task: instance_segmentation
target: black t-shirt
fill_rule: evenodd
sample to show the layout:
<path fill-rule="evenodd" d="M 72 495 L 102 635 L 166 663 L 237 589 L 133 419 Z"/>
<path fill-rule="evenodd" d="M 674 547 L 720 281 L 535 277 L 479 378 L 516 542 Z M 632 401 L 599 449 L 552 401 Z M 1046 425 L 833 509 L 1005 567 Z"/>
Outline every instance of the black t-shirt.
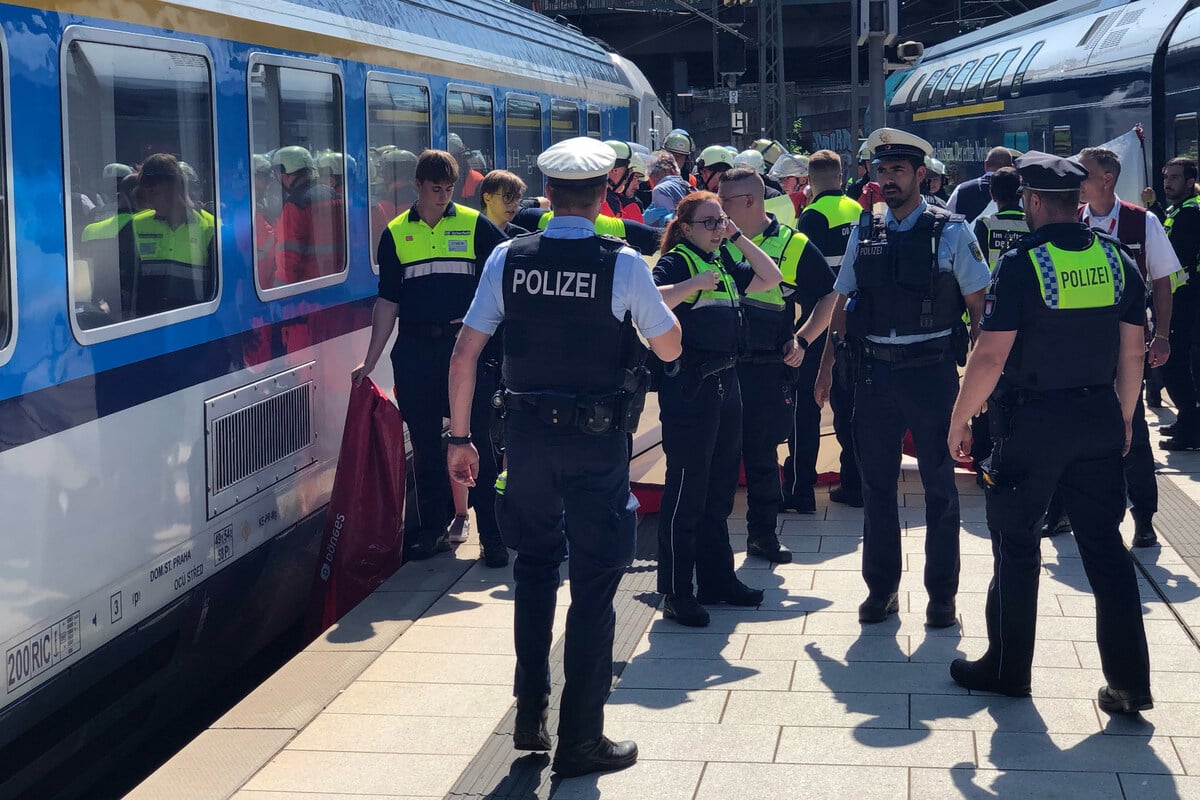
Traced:
<path fill-rule="evenodd" d="M 796 324 L 797 329 L 808 320 L 817 302 L 833 290 L 835 276 L 828 264 L 824 255 L 815 242 L 810 239 L 802 254 L 796 268 L 795 290 L 789 299 L 799 303 L 801 310 L 801 317 Z"/>
<path fill-rule="evenodd" d="M 1193 206 L 1187 206 L 1179 210 L 1174 218 L 1169 235 L 1170 242 L 1181 264 L 1192 276 L 1192 282 L 1196 280 L 1196 267 L 1200 259 L 1200 208 Z"/>
<path fill-rule="evenodd" d="M 1082 250 L 1090 246 L 1092 233 L 1081 223 L 1057 223 L 1044 226 L 1021 240 L 1020 254 L 1007 255 L 1000 260 L 993 274 L 991 286 L 987 292 L 981 328 L 988 331 L 1018 331 L 1029 326 L 1030 316 L 1037 307 L 1044 307 L 1038 274 L 1025 248 L 1052 241 L 1059 248 L 1070 250 Z M 1145 321 L 1145 286 L 1135 262 L 1122 250 L 1124 269 L 1124 291 L 1118 306 L 1121 322 L 1141 326 Z"/>

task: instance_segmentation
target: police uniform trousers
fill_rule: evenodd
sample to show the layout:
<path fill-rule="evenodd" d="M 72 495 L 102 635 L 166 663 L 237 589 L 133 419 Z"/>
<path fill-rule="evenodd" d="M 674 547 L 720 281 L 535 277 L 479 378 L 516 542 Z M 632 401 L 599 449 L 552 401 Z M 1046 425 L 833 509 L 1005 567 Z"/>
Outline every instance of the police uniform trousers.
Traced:
<path fill-rule="evenodd" d="M 495 483 L 504 457 L 494 446 L 490 435 L 495 412 L 492 404 L 494 395 L 500 386 L 501 369 L 497 360 L 481 358 L 478 362 L 470 423 L 470 430 L 479 455 L 479 466 L 475 486 L 470 487 L 468 495 L 471 507 L 475 510 L 477 527 L 481 544 L 488 547 L 504 547 L 495 513 L 496 501 Z"/>
<path fill-rule="evenodd" d="M 742 450 L 742 404 L 737 372 L 731 368 L 702 379 L 686 366 L 677 377 L 663 379 L 659 392 L 662 443 L 666 458 L 666 477 L 658 531 L 658 592 L 673 595 L 690 595 L 693 591 L 692 574 L 703 591 L 721 591 L 735 580 L 727 520 L 733 508 Z"/>
<path fill-rule="evenodd" d="M 1136 514 L 1155 514 L 1158 509 L 1158 491 L 1155 474 L 1154 456 L 1151 446 L 1143 399 L 1139 392 L 1132 423 L 1132 432 L 1130 448 L 1124 460 L 1124 470 L 1126 491 L 1132 512 Z"/>
<path fill-rule="evenodd" d="M 989 646 L 985 661 L 996 666 L 998 680 L 1009 686 L 1029 683 L 1034 650 L 1039 572 L 1041 563 L 1039 523 L 1055 485 L 1071 521 L 1086 574 L 1095 596 L 1098 642 L 1104 674 L 1111 687 L 1136 692 L 1149 689 L 1149 662 L 1134 564 L 1118 529 L 1125 510 L 1121 458 L 1124 430 L 1117 394 L 1108 386 L 1095 390 L 1063 390 L 1018 404 L 1001 400 L 990 402 L 993 439 L 992 472 L 996 484 L 986 490 L 987 517 L 994 557 L 994 574 L 988 590 L 986 614 Z"/>
<path fill-rule="evenodd" d="M 792 395 L 790 429 L 787 433 L 788 455 L 784 465 L 785 506 L 804 509 L 813 503 L 813 488 L 817 480 L 816 464 L 820 445 L 821 408 L 815 402 L 814 391 L 825 340 L 824 333 L 806 349 L 804 360 L 796 371 L 795 389 Z"/>
<path fill-rule="evenodd" d="M 841 378 L 835 369 L 830 389 L 829 401 L 833 417 L 833 425 L 836 439 L 840 447 L 839 473 L 840 485 L 846 493 L 855 497 L 862 496 L 862 482 L 860 470 L 856 457 L 853 437 L 854 387 Z"/>
<path fill-rule="evenodd" d="M 1171 356 L 1161 369 L 1165 385 L 1177 410 L 1176 436 L 1186 440 L 1200 440 L 1200 415 L 1197 411 L 1198 392 L 1197 383 L 1197 337 L 1200 333 L 1197 317 L 1200 312 L 1200 289 L 1189 283 L 1179 287 L 1173 297 L 1173 309 L 1170 333 Z"/>
<path fill-rule="evenodd" d="M 866 356 L 855 388 L 853 434 L 863 484 L 864 520 L 863 576 L 872 597 L 883 597 L 898 590 L 902 569 L 901 544 L 897 497 L 903 438 L 906 430 L 911 430 L 925 494 L 926 529 L 924 582 L 931 601 L 950 602 L 956 595 L 959 577 L 959 501 L 954 475 L 954 464 L 946 447 L 951 411 L 958 392 L 959 378 L 954 360 L 948 352 L 934 363 L 920 362 L 915 366 L 885 362 Z"/>
<path fill-rule="evenodd" d="M 603 731 L 603 709 L 612 681 L 612 651 L 615 623 L 613 599 L 624 570 L 632 561 L 636 544 L 637 504 L 629 488 L 629 440 L 625 433 L 589 434 L 571 426 L 551 427 L 529 412 L 514 409 L 507 418 L 507 483 L 496 505 L 506 543 L 516 550 L 514 635 L 517 660 L 514 695 L 539 699 L 550 692 L 549 658 L 563 552 L 569 540 L 570 557 L 567 562 L 571 599 L 566 620 L 564 663 L 565 679 L 558 732 L 561 744 L 599 737 Z"/>
<path fill-rule="evenodd" d="M 736 370 L 742 401 L 742 461 L 747 489 L 747 529 L 750 540 L 772 539 L 776 531 L 777 519 L 783 497 L 781 486 L 778 445 L 787 439 L 793 416 L 792 412 L 795 390 L 794 369 L 785 365 L 780 356 L 775 363 L 738 362 Z"/>

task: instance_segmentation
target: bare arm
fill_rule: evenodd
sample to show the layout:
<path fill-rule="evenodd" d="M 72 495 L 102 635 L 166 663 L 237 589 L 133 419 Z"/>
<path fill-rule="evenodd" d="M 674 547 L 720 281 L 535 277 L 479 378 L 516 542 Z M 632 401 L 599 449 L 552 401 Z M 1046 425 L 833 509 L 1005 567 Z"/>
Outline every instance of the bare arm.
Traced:
<path fill-rule="evenodd" d="M 1173 296 L 1171 288 L 1171 279 L 1169 276 L 1153 280 L 1152 292 L 1155 322 L 1155 337 L 1151 344 L 1149 354 L 1149 362 L 1151 367 L 1158 367 L 1166 363 L 1170 355 L 1170 347 L 1168 337 L 1172 320 L 1173 304 Z"/>
<path fill-rule="evenodd" d="M 981 332 L 967 363 L 966 372 L 951 416 L 948 443 L 951 456 L 958 461 L 970 456 L 972 440 L 970 429 L 970 421 L 984 404 L 995 388 L 1016 338 L 1017 331 L 985 331 Z"/>
<path fill-rule="evenodd" d="M 973 343 L 979 338 L 980 331 L 979 326 L 983 311 L 985 290 L 981 290 L 964 296 L 964 300 L 970 319 L 970 336 Z"/>
<path fill-rule="evenodd" d="M 836 347 L 835 338 L 840 338 L 844 336 L 846 321 L 846 308 L 847 296 L 839 293 L 833 293 L 834 297 L 831 317 L 828 328 L 828 334 L 822 355 L 818 375 L 814 389 L 814 398 L 819 407 L 823 407 L 828 400 L 832 382 L 832 371 L 836 354 Z"/>
<path fill-rule="evenodd" d="M 715 289 L 719 282 L 719 274 L 712 270 L 706 270 L 686 280 L 675 284 L 662 285 L 658 287 L 664 302 L 669 308 L 673 309 L 681 303 L 689 296 L 700 291 Z"/>
<path fill-rule="evenodd" d="M 355 386 L 361 383 L 362 379 L 373 371 L 395 327 L 398 314 L 398 305 L 381 297 L 377 297 L 374 304 L 372 322 L 372 332 L 367 354 L 362 363 L 352 371 L 352 380 Z"/>
<path fill-rule="evenodd" d="M 840 295 L 831 291 L 819 299 L 807 321 L 797 332 L 797 336 L 803 339 L 810 344 L 818 338 L 830 325 L 835 305 Z"/>
<path fill-rule="evenodd" d="M 450 434 L 456 436 L 467 436 L 470 432 L 470 420 L 476 381 L 476 370 L 478 358 L 491 336 L 465 325 L 460 330 L 450 362 L 449 375 L 449 394 L 451 413 Z M 479 455 L 473 444 L 461 445 L 449 445 L 447 456 L 449 474 L 455 482 L 467 486 L 473 486 L 478 473 Z"/>
<path fill-rule="evenodd" d="M 682 353 L 681 341 L 682 335 L 680 323 L 676 319 L 672 328 L 664 333 L 648 339 L 651 349 L 659 359 L 665 363 L 671 362 L 679 358 Z"/>
<path fill-rule="evenodd" d="M 1137 401 L 1140 394 L 1144 371 L 1144 359 L 1145 351 L 1143 327 L 1122 322 L 1120 326 L 1120 349 L 1116 381 L 1116 388 L 1121 407 L 1125 428 L 1125 442 L 1123 455 L 1128 453 L 1131 437 L 1131 425 Z"/>

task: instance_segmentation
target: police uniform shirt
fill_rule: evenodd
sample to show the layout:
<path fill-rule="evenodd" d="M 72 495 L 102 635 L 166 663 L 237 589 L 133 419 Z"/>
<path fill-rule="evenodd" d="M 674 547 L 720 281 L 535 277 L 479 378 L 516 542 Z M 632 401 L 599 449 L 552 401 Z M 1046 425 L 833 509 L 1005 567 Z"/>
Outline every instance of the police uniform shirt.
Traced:
<path fill-rule="evenodd" d="M 617 217 L 623 222 L 626 234 L 624 239 L 629 246 L 643 254 L 652 254 L 658 249 L 661 231 L 651 226 L 639 222 Z M 530 231 L 538 230 L 541 217 L 550 212 L 540 208 L 519 209 L 512 223 Z"/>
<path fill-rule="evenodd" d="M 1145 246 L 1145 263 L 1151 281 L 1170 276 L 1182 268 L 1160 220 L 1151 213 L 1146 212 Z M 1116 238 L 1118 237 L 1118 224 L 1121 202 L 1118 196 L 1109 214 L 1102 217 L 1094 214 L 1088 203 L 1082 207 L 1081 220 L 1088 226 Z"/>
<path fill-rule="evenodd" d="M 649 339 L 666 333 L 673 327 L 675 319 L 652 280 L 645 261 L 631 248 L 625 247 L 619 252 L 615 266 L 611 309 L 615 319 L 624 320 L 627 311 L 642 335 Z M 505 259 L 508 249 L 507 241 L 496 248 L 486 262 L 477 291 L 464 319 L 464 324 L 486 335 L 493 335 L 504 318 L 503 284 Z M 555 216 L 548 223 L 541 235 L 548 238 L 583 239 L 595 236 L 594 223 L 582 217 L 572 216 Z M 526 292 L 535 288 L 527 281 L 524 285 Z"/>
<path fill-rule="evenodd" d="M 944 272 L 953 272 L 964 297 L 987 288 L 991 281 L 991 274 L 972 230 L 965 222 L 947 222 L 942 231 L 938 255 L 939 268 Z M 854 266 L 858 249 L 859 229 L 857 225 L 852 229 L 847 245 L 847 250 L 833 287 L 839 294 L 848 295 L 858 289 Z M 884 221 L 888 230 L 904 231 L 913 228 L 928 206 L 923 202 L 904 220 L 897 221 L 889 207 L 884 214 Z M 881 337 L 869 336 L 870 341 L 888 344 L 909 344 L 938 338 L 949 334 L 949 330 L 936 333 Z"/>
<path fill-rule="evenodd" d="M 979 326 L 986 331 L 1018 331 L 1031 325 L 1030 318 L 1035 308 L 1044 306 L 1038 273 L 1024 247 L 1032 248 L 1044 243 L 1053 242 L 1057 247 L 1068 250 L 1082 251 L 1090 245 L 1092 234 L 1086 227 L 1076 223 L 1056 223 L 1046 225 L 1024 238 L 1022 251 L 1009 251 L 999 262 L 993 275 L 990 289 L 985 297 L 984 312 Z M 1145 286 L 1136 265 L 1127 254 L 1122 253 L 1125 276 L 1124 290 L 1118 307 L 1121 321 L 1141 327 L 1145 319 Z"/>
<path fill-rule="evenodd" d="M 449 291 L 431 292 L 424 302 L 417 305 L 418 318 L 410 314 L 401 320 L 401 324 L 409 323 L 438 325 L 461 319 L 470 303 L 473 289 L 489 256 L 498 244 L 506 240 L 505 234 L 481 213 L 477 217 L 474 230 L 475 274 L 476 278 L 471 281 L 471 289 L 465 292 Z M 399 258 L 391 230 L 386 228 L 382 233 L 377 252 L 377 261 L 379 265 L 379 280 L 378 297 L 394 303 L 401 304 L 404 290 L 404 267 Z M 415 204 L 407 212 L 410 222 L 423 224 Z M 443 215 L 443 219 L 457 215 L 454 203 L 449 203 Z"/>
<path fill-rule="evenodd" d="M 809 236 L 810 242 L 805 246 L 797 265 L 779 264 L 784 275 L 783 292 L 786 301 L 799 304 L 802 316 L 796 325 L 804 325 L 816 304 L 820 299 L 833 290 L 834 275 L 821 251 Z M 752 240 L 761 247 L 763 242 L 780 234 L 781 225 L 774 215 L 768 215 L 771 221 L 761 234 Z M 731 248 L 737 255 L 741 255 L 735 242 Z M 794 283 L 787 279 L 794 274 Z"/>

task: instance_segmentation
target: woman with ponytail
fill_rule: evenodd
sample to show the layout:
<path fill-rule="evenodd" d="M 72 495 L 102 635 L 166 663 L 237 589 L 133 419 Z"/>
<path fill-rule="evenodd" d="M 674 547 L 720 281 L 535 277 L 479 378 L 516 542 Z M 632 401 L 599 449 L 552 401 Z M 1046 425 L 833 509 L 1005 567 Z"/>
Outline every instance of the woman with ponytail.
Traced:
<path fill-rule="evenodd" d="M 749 240 L 723 212 L 718 196 L 710 192 L 693 192 L 681 200 L 664 235 L 654 278 L 667 305 L 676 313 L 683 331 L 683 356 L 666 367 L 658 395 L 667 474 L 659 528 L 658 590 L 665 595 L 664 615 L 686 626 L 706 627 L 710 617 L 701 604 L 727 603 L 742 606 L 759 606 L 763 592 L 743 585 L 735 576 L 727 520 L 733 508 L 741 453 L 741 396 L 735 368 L 741 337 L 740 294 L 770 290 L 782 280 L 775 261 Z M 736 261 L 724 242 L 736 242 L 747 262 Z"/>

